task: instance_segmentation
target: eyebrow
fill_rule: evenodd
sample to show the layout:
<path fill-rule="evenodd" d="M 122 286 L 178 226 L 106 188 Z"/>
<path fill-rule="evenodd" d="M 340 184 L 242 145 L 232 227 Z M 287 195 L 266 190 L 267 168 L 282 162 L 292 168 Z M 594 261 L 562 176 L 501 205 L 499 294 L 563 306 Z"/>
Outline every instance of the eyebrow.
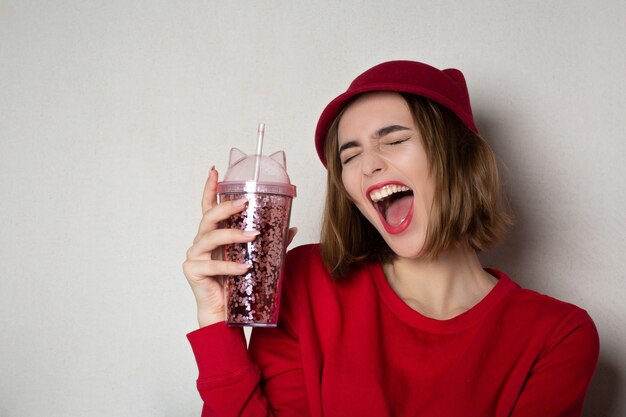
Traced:
<path fill-rule="evenodd" d="M 398 125 L 391 125 L 382 128 L 376 131 L 372 137 L 376 139 L 380 139 L 380 138 L 397 131 L 411 130 L 409 128 L 404 126 Z M 346 150 L 351 148 L 360 146 L 355 140 L 344 143 L 339 149 L 339 154 Z"/>
<path fill-rule="evenodd" d="M 339 154 L 348 149 L 359 146 L 357 142 L 355 141 L 349 141 L 342 145 L 339 149 Z"/>
<path fill-rule="evenodd" d="M 372 136 L 377 139 L 397 131 L 410 130 L 408 127 L 406 127 L 399 125 L 391 125 L 382 128 L 375 132 L 376 133 Z"/>

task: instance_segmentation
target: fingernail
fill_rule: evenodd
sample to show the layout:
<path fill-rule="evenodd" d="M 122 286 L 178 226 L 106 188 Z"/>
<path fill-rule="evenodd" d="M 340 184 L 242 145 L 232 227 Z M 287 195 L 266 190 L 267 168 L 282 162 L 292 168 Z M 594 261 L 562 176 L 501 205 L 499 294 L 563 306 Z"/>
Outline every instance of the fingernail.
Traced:
<path fill-rule="evenodd" d="M 252 265 L 249 263 L 242 263 L 237 265 L 237 268 L 242 271 L 247 271 Z"/>
<path fill-rule="evenodd" d="M 244 206 L 248 201 L 246 198 L 242 198 L 233 201 L 233 205 L 238 208 L 240 208 Z"/>
<path fill-rule="evenodd" d="M 244 232 L 243 230 L 243 235 L 246 236 L 258 236 L 260 233 L 260 231 L 256 230 L 245 230 Z"/>
<path fill-rule="evenodd" d="M 209 177 L 214 170 L 215 170 L 215 167 L 216 166 L 212 165 L 209 171 L 209 175 L 208 173 Z"/>

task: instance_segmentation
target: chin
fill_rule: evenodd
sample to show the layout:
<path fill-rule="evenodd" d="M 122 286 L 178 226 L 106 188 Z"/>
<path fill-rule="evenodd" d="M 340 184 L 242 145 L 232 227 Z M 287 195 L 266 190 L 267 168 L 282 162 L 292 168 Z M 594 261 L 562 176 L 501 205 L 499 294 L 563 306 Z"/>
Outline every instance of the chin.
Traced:
<path fill-rule="evenodd" d="M 414 259 L 418 259 L 422 257 L 421 254 L 421 248 L 414 250 L 413 249 L 404 247 L 400 248 L 395 248 L 390 246 L 395 255 L 399 258 Z"/>
<path fill-rule="evenodd" d="M 415 237 L 415 235 L 395 236 L 391 236 L 381 233 L 384 240 L 397 257 L 415 259 L 422 258 L 422 252 L 424 245 L 424 237 Z"/>

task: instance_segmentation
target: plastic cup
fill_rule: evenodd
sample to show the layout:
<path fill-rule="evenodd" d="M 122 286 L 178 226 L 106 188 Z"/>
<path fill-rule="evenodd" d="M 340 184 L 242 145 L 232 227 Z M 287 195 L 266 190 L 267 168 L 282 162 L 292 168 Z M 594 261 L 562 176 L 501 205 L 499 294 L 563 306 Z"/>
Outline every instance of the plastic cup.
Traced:
<path fill-rule="evenodd" d="M 234 147 L 231 151 L 229 167 L 223 181 L 218 184 L 218 201 L 236 200 L 244 197 L 248 202 L 246 209 L 232 216 L 222 223 L 221 227 L 245 230 L 257 230 L 261 233 L 252 242 L 231 244 L 223 246 L 223 259 L 240 263 L 251 263 L 250 269 L 243 275 L 224 277 L 224 284 L 226 311 L 226 321 L 229 326 L 246 326 L 273 327 L 277 326 L 282 280 L 283 264 L 287 243 L 292 200 L 296 193 L 296 188 L 290 182 L 286 172 L 284 152 L 280 151 L 269 156 L 246 155 Z M 253 180 L 258 166 L 257 181 Z"/>

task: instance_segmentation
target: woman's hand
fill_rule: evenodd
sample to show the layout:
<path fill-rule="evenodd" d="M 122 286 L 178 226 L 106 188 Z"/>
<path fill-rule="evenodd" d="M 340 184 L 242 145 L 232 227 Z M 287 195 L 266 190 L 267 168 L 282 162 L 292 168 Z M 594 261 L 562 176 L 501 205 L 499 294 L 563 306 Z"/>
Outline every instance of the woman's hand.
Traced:
<path fill-rule="evenodd" d="M 221 250 L 220 246 L 235 243 L 251 242 L 257 236 L 253 232 L 234 229 L 218 229 L 219 222 L 244 209 L 247 203 L 246 199 L 231 201 L 227 201 L 217 204 L 216 198 L 217 192 L 218 172 L 212 167 L 205 185 L 202 200 L 202 210 L 203 216 L 196 236 L 191 247 L 187 251 L 186 259 L 183 265 L 183 271 L 193 291 L 198 306 L 198 321 L 201 328 L 225 320 L 223 287 L 221 281 L 221 276 L 228 275 L 241 275 L 249 269 L 249 265 L 221 260 Z"/>
<path fill-rule="evenodd" d="M 244 199 L 224 202 L 217 204 L 217 190 L 218 172 L 212 167 L 205 185 L 201 204 L 203 216 L 196 236 L 191 247 L 187 250 L 186 259 L 183 265 L 183 271 L 193 291 L 197 303 L 199 327 L 204 327 L 225 320 L 225 307 L 223 287 L 221 281 L 221 276 L 242 275 L 249 269 L 250 265 L 221 260 L 221 246 L 236 243 L 252 242 L 259 233 L 252 231 L 245 231 L 237 229 L 222 229 L 218 227 L 219 222 L 244 209 L 248 201 Z M 292 240 L 297 230 L 293 227 L 289 232 L 288 243 Z"/>

